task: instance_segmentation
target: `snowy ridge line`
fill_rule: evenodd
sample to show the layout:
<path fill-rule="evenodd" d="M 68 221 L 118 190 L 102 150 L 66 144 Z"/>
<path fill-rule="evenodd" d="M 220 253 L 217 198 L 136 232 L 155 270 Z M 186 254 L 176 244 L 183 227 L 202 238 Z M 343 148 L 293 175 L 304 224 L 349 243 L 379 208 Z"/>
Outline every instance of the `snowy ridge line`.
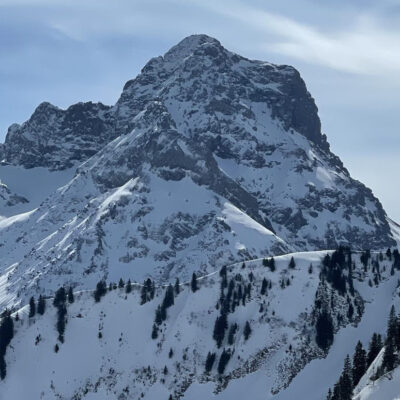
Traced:
<path fill-rule="evenodd" d="M 333 252 L 335 250 L 318 250 L 320 251 L 299 252 L 295 252 L 283 254 L 276 256 L 264 257 L 247 260 L 244 260 L 223 266 L 219 269 L 207 274 L 197 277 L 195 281 L 200 281 L 208 278 L 218 273 L 221 268 L 225 267 L 231 270 L 233 267 L 241 265 L 244 263 L 248 264 L 259 262 L 265 259 L 269 259 L 273 258 L 278 259 L 283 257 L 287 257 L 301 254 L 316 253 L 321 253 L 325 254 Z M 88 293 L 94 293 L 96 289 L 87 289 L 73 292 L 74 295 L 80 295 Z M 11 314 L 15 317 L 15 314 L 25 311 L 30 304 L 26 304 Z M 168 283 L 160 285 L 155 285 L 155 288 L 158 289 L 167 287 L 172 283 Z M 131 285 L 140 288 L 144 286 L 142 283 L 136 282 L 131 282 Z M 190 285 L 191 281 L 186 281 L 179 284 L 180 286 Z M 49 300 L 54 299 L 54 297 L 48 296 L 44 296 L 44 299 Z M 127 284 L 126 283 L 119 289 L 125 288 Z M 359 253 L 363 253 L 360 251 L 353 251 Z"/>
<path fill-rule="evenodd" d="M 317 253 L 326 254 L 331 253 L 335 250 L 323 250 L 303 252 L 294 252 L 282 254 L 277 256 L 263 257 L 248 260 L 244 260 L 230 264 L 224 265 L 219 269 L 207 274 L 197 277 L 195 281 L 200 281 L 208 278 L 218 273 L 220 269 L 224 267 L 231 269 L 236 266 L 246 263 L 253 264 L 251 263 L 259 262 L 265 259 L 269 259 L 273 258 L 278 259 L 282 257 L 286 257 L 298 255 L 302 254 Z M 96 289 L 87 289 L 73 292 L 74 295 L 81 295 L 87 293 L 94 293 Z M 17 313 L 23 312 L 27 308 L 29 304 L 26 304 L 11 314 L 14 316 Z M 155 285 L 155 289 L 165 288 L 172 284 L 171 282 L 160 285 Z M 144 286 L 142 283 L 136 282 L 131 282 L 131 285 L 140 288 Z M 190 285 L 191 281 L 186 281 L 179 284 L 181 286 Z M 352 250 L 352 253 L 360 254 L 364 251 L 358 250 Z M 49 300 L 54 299 L 54 297 L 48 296 L 44 296 L 44 299 Z M 371 254 L 379 254 L 381 251 L 371 251 Z M 126 282 L 121 289 L 126 287 Z"/>

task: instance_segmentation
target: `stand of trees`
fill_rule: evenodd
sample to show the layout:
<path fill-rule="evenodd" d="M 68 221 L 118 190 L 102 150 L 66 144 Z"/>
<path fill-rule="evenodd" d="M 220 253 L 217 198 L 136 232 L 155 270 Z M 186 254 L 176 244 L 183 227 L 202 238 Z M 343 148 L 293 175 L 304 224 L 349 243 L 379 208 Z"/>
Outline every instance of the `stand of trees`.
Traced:
<path fill-rule="evenodd" d="M 6 376 L 6 367 L 5 356 L 7 348 L 11 341 L 14 335 L 14 324 L 11 316 L 11 312 L 6 309 L 1 315 L 0 330 L 0 378 L 3 380 Z"/>

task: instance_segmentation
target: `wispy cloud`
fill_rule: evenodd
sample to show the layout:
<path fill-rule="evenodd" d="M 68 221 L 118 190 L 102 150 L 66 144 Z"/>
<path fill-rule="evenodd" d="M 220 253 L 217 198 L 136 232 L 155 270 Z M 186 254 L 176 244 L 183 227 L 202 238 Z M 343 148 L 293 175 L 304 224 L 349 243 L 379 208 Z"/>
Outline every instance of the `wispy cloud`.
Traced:
<path fill-rule="evenodd" d="M 261 48 L 307 62 L 347 72 L 386 76 L 391 73 L 400 71 L 400 26 L 396 29 L 383 26 L 381 21 L 373 15 L 365 13 L 358 16 L 346 27 L 323 29 L 323 21 L 318 21 L 313 25 L 303 23 L 282 14 L 273 13 L 238 2 L 227 4 L 223 2 L 213 3 L 201 0 L 202 5 L 215 12 L 235 20 L 244 25 L 249 24 L 260 33 L 257 45 Z"/>
<path fill-rule="evenodd" d="M 160 35 L 174 37 L 189 34 L 193 29 L 219 33 L 221 37 L 237 43 L 239 48 L 248 46 L 250 37 L 254 51 L 274 53 L 313 64 L 345 72 L 380 76 L 384 78 L 400 69 L 400 24 L 387 24 L 381 13 L 383 5 L 392 9 L 398 5 L 397 1 L 381 1 L 382 7 L 368 8 L 339 26 L 329 21 L 328 14 L 307 22 L 293 12 L 288 16 L 284 6 L 281 11 L 270 12 L 267 5 L 255 1 L 225 0 L 214 1 L 208 0 L 129 0 L 122 0 L 111 2 L 103 0 L 69 1 L 51 0 L 0 0 L 0 6 L 14 6 L 41 7 L 46 9 L 44 23 L 75 40 L 83 41 L 107 35 Z M 292 6 L 289 11 L 296 11 L 296 6 Z M 333 2 L 331 6 L 332 12 L 336 6 Z M 300 1 L 298 8 L 303 5 Z"/>

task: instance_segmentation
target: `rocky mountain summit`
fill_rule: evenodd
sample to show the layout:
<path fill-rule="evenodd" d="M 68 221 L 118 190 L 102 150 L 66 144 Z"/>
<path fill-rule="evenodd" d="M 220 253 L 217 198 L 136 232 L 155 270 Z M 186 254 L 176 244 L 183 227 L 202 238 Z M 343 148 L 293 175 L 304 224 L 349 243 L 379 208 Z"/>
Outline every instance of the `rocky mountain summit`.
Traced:
<path fill-rule="evenodd" d="M 188 278 L 193 271 L 207 272 L 228 263 L 291 251 L 327 249 L 343 244 L 358 248 L 378 249 L 396 244 L 382 206 L 369 189 L 351 177 L 337 156 L 330 152 L 326 136 L 322 134 L 316 105 L 299 74 L 293 67 L 246 59 L 225 49 L 217 40 L 204 35 L 195 35 L 186 38 L 162 56 L 151 59 L 136 78 L 127 82 L 117 103 L 111 107 L 100 104 L 79 103 L 64 110 L 43 102 L 26 123 L 11 126 L 1 150 L 3 159 L 2 170 L 46 171 L 46 177 L 65 171 L 72 171 L 73 179 L 60 179 L 58 189 L 50 193 L 39 186 L 36 191 L 46 193 L 34 207 L 24 206 L 24 214 L 8 215 L 0 223 L 0 254 L 2 262 L 1 304 L 14 304 L 34 292 L 51 293 L 64 281 L 79 289 L 92 288 L 99 279 L 143 279 L 149 275 L 163 282 L 177 276 Z"/>

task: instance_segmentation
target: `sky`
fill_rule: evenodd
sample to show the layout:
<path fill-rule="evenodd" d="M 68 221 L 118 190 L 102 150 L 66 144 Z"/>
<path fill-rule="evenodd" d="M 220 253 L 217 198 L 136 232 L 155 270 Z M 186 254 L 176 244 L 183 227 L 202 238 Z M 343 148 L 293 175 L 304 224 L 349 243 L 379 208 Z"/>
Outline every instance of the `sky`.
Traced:
<path fill-rule="evenodd" d="M 164 53 L 184 37 L 196 33 L 204 33 L 217 38 L 227 48 L 244 56 L 280 64 L 290 64 L 299 70 L 318 106 L 323 132 L 327 135 L 333 151 L 341 158 L 353 177 L 368 185 L 381 201 L 389 216 L 400 222 L 399 187 L 400 156 L 399 108 L 400 104 L 400 0 L 338 0 L 327 2 L 316 0 L 142 0 L 0 0 L 0 140 L 4 140 L 9 125 L 26 121 L 41 101 L 48 101 L 62 108 L 79 101 L 100 101 L 106 104 L 115 104 L 126 81 L 136 76 L 150 58 Z"/>

